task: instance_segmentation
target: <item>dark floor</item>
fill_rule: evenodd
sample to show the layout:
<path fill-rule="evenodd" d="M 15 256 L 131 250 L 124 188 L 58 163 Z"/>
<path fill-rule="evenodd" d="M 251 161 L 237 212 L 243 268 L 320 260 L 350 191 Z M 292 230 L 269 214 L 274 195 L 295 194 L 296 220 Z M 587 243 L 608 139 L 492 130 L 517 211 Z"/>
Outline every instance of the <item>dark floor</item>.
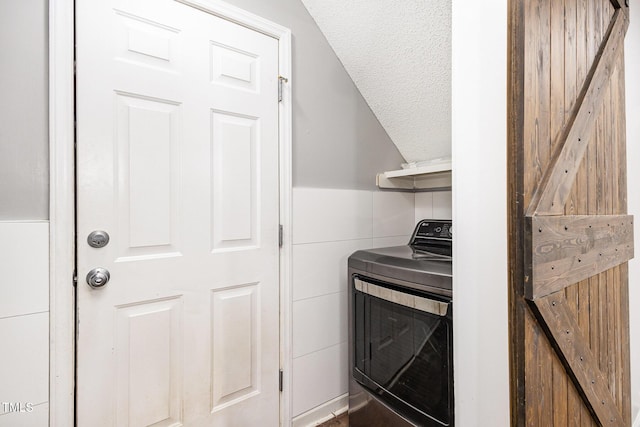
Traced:
<path fill-rule="evenodd" d="M 349 427 L 348 413 L 344 413 L 334 418 L 319 425 L 318 427 Z"/>

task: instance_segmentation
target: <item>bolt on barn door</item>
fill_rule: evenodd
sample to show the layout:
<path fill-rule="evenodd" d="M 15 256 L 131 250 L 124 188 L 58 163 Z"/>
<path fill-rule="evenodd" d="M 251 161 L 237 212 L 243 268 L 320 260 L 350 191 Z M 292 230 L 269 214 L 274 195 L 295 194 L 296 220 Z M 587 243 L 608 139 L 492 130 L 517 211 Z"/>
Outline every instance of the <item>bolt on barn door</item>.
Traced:
<path fill-rule="evenodd" d="M 77 1 L 77 110 L 78 274 L 77 409 L 79 426 L 277 425 L 279 421 L 278 121 L 277 86 L 279 41 L 189 6 L 170 0 Z M 110 281 L 98 289 L 87 286 L 85 275 L 96 266 L 110 271 Z M 109 232 L 110 242 L 102 248 L 89 247 L 86 238 L 93 229 Z"/>
<path fill-rule="evenodd" d="M 628 9 L 622 0 L 513 0 L 511 4 L 510 189 L 511 223 L 510 264 L 512 424 L 532 426 L 627 426 L 631 424 L 627 261 L 633 257 L 633 217 L 627 215 L 626 188 L 624 77 L 623 41 L 628 25 Z"/>

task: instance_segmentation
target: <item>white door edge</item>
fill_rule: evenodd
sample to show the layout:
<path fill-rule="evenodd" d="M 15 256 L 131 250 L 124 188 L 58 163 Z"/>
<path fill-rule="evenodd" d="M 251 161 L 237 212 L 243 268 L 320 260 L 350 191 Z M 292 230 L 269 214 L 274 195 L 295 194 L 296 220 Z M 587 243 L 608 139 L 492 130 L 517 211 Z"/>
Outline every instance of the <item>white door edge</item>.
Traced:
<path fill-rule="evenodd" d="M 49 426 L 61 426 L 74 425 L 74 382 L 75 346 L 74 323 L 75 301 L 72 283 L 75 266 L 74 117 L 74 0 L 59 0 L 49 5 L 49 127 L 50 169 L 50 359 Z M 224 2 L 216 0 L 177 0 L 275 38 L 279 41 L 279 73 L 289 80 L 283 89 L 282 100 L 279 106 L 279 156 L 280 222 L 283 227 L 283 244 L 280 254 L 280 336 L 280 355 L 284 389 L 280 397 L 280 425 L 291 425 L 291 369 L 292 365 L 291 334 L 291 241 L 292 177 L 292 119 L 291 30 Z"/>
<path fill-rule="evenodd" d="M 50 198 L 49 207 L 50 229 L 50 301 L 49 426 L 68 426 L 74 424 L 74 366 L 75 362 L 74 311 L 74 296 L 73 277 L 75 265 L 74 160 L 74 0 L 59 0 L 49 3 L 49 108 Z"/>

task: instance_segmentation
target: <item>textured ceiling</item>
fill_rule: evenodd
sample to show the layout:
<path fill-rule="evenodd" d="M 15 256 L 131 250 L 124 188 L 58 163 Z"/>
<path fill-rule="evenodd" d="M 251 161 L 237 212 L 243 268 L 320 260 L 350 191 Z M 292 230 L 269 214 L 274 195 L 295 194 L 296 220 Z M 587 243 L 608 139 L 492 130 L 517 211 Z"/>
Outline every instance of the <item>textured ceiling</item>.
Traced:
<path fill-rule="evenodd" d="M 437 0 L 302 0 L 385 130 L 408 162 L 451 157 L 451 1 Z"/>

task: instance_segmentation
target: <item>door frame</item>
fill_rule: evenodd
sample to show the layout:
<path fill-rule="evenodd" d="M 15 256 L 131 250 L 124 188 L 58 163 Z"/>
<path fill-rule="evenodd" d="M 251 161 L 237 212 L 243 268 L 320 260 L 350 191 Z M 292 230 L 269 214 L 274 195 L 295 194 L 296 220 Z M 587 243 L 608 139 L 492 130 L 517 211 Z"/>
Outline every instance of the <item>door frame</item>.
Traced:
<path fill-rule="evenodd" d="M 75 289 L 73 285 L 76 264 L 75 245 L 75 65 L 74 0 L 58 0 L 49 2 L 49 137 L 50 171 L 49 175 L 50 253 L 50 300 L 49 427 L 73 425 L 75 408 Z M 291 420 L 291 376 L 292 360 L 291 297 L 292 237 L 292 96 L 291 33 L 289 29 L 219 0 L 175 0 L 181 3 L 191 6 L 272 37 L 278 40 L 279 73 L 288 80 L 282 87 L 282 100 L 279 104 L 279 217 L 283 230 L 282 246 L 280 250 L 280 367 L 283 371 L 283 391 L 280 395 L 280 425 L 289 425 Z"/>

